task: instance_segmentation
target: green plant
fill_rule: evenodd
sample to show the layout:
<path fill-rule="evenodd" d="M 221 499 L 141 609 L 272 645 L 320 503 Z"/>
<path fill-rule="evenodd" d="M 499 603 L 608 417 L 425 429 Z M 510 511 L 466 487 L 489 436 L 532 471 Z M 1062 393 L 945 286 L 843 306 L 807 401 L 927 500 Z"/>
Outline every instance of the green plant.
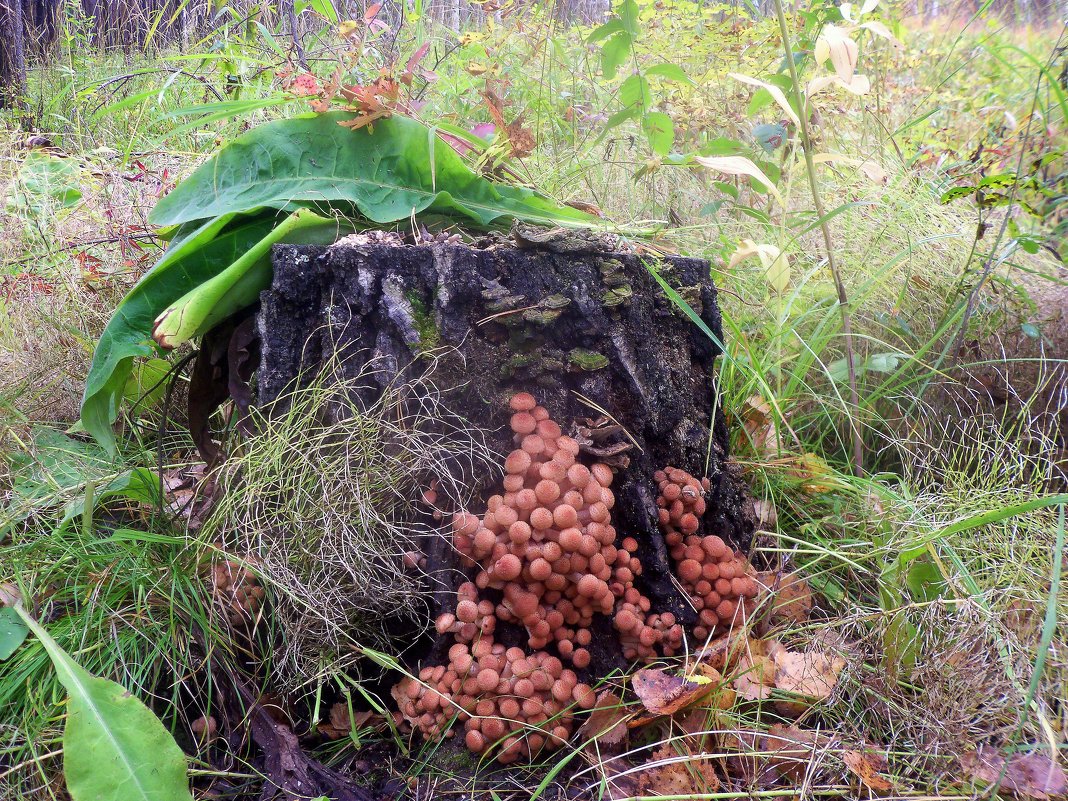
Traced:
<path fill-rule="evenodd" d="M 426 127 L 410 118 L 394 117 L 352 131 L 339 124 L 358 118 L 347 111 L 274 121 L 236 139 L 155 206 L 150 221 L 168 228 L 173 242 L 157 264 L 125 298 L 100 338 L 85 388 L 81 417 L 85 429 L 112 451 L 116 444 L 112 428 L 134 358 L 177 346 L 252 303 L 271 280 L 270 245 L 279 242 L 328 244 L 354 228 L 397 223 L 426 211 L 450 216 L 457 222 L 484 228 L 510 219 L 575 226 L 596 224 L 594 216 L 553 202 L 530 189 L 494 183 L 473 172 L 455 152 Z"/>

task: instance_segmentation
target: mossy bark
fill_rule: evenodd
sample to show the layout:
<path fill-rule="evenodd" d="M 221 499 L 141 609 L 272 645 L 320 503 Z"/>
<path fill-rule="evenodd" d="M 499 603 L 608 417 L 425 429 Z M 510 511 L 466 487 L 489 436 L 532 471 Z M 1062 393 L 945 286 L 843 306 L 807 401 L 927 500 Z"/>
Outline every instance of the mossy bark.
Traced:
<path fill-rule="evenodd" d="M 672 582 L 670 561 L 657 525 L 655 471 L 669 465 L 712 480 L 702 532 L 717 534 L 743 551 L 748 548 L 754 526 L 752 507 L 739 476 L 728 460 L 728 434 L 718 399 L 714 362 L 720 354 L 721 320 L 707 261 L 685 258 L 644 259 L 634 255 L 596 252 L 570 253 L 504 247 L 481 249 L 455 245 L 397 246 L 343 242 L 330 247 L 277 246 L 274 253 L 274 283 L 263 295 L 260 320 L 263 354 L 258 376 L 260 403 L 279 397 L 301 374 L 340 356 L 344 373 L 357 375 L 369 359 L 376 359 L 381 382 L 405 368 L 415 370 L 432 352 L 438 361 L 434 382 L 455 392 L 451 408 L 491 434 L 491 444 L 504 453 L 512 447 L 507 400 L 515 391 L 530 391 L 564 428 L 600 417 L 594 403 L 627 430 L 600 438 L 596 425 L 585 457 L 595 462 L 635 440 L 637 446 L 609 458 L 620 466 L 613 487 L 617 500 L 612 519 L 620 537 L 635 536 L 644 570 L 640 583 L 658 611 L 672 611 L 684 623 L 692 623 L 696 615 Z M 592 668 L 601 672 L 622 664 L 607 618 Z M 654 270 L 686 300 L 716 338 L 704 334 L 664 292 L 650 270 Z"/>

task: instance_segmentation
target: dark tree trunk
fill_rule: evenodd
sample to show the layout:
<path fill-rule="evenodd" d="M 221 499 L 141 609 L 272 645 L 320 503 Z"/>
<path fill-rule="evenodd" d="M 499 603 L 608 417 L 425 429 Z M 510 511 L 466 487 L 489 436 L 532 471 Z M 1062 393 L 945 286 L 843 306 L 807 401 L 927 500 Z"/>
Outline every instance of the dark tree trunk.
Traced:
<path fill-rule="evenodd" d="M 26 82 L 25 30 L 21 0 L 0 0 L 0 108 L 21 108 L 25 105 Z"/>
<path fill-rule="evenodd" d="M 571 423 L 600 415 L 583 398 L 601 407 L 628 431 L 641 447 L 627 451 L 629 465 L 618 470 L 612 487 L 616 498 L 611 521 L 620 535 L 636 537 L 644 569 L 640 586 L 658 611 L 672 611 L 680 622 L 692 625 L 697 614 L 678 592 L 657 520 L 655 472 L 669 465 L 712 480 L 702 529 L 746 550 L 754 528 L 752 506 L 735 469 L 728 462 L 726 428 L 718 400 L 713 364 L 720 350 L 664 293 L 639 256 L 607 253 L 566 253 L 510 248 L 481 250 L 451 245 L 403 247 L 342 242 L 329 248 L 282 246 L 274 250 L 274 286 L 263 294 L 260 320 L 263 354 L 257 380 L 261 404 L 281 396 L 299 375 L 342 355 L 345 374 L 357 375 L 370 358 L 390 366 L 380 380 L 411 365 L 418 371 L 421 353 L 433 348 L 439 361 L 433 377 L 439 386 L 456 388 L 452 409 L 492 434 L 497 451 L 512 449 L 507 400 L 515 391 L 530 391 L 567 432 Z M 652 265 L 694 308 L 719 338 L 720 318 L 707 261 L 668 257 Z M 601 672 L 623 664 L 607 620 L 591 668 Z M 626 436 L 590 447 L 626 443 Z"/>

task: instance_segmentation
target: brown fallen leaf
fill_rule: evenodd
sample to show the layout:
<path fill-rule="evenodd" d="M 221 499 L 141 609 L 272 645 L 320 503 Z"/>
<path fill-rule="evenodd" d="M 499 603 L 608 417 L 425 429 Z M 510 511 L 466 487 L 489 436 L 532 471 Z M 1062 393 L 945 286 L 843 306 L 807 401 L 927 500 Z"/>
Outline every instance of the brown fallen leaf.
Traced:
<path fill-rule="evenodd" d="M 777 511 L 774 502 L 769 499 L 753 499 L 753 505 L 754 513 L 756 517 L 758 527 L 765 530 L 773 530 L 777 522 Z"/>
<path fill-rule="evenodd" d="M 670 715 L 682 708 L 695 704 L 716 687 L 708 680 L 696 681 L 670 674 L 657 668 L 646 668 L 635 673 L 631 680 L 632 687 L 646 709 L 654 715 Z"/>
<path fill-rule="evenodd" d="M 697 661 L 703 664 L 707 664 L 723 674 L 736 665 L 741 654 L 751 651 L 755 648 L 761 653 L 766 653 L 766 648 L 761 645 L 753 645 L 760 640 L 752 640 L 747 637 L 748 628 L 743 626 L 732 629 L 726 634 L 714 640 L 696 654 Z"/>
<path fill-rule="evenodd" d="M 750 701 L 766 700 L 770 697 L 775 686 L 775 663 L 765 655 L 746 655 L 741 658 L 738 667 L 738 674 L 734 679 L 733 684 L 739 695 Z"/>
<path fill-rule="evenodd" d="M 335 740 L 349 735 L 353 730 L 362 728 L 376 714 L 369 710 L 356 711 L 351 720 L 347 704 L 339 702 L 331 705 L 328 721 L 318 724 L 317 729 L 320 734 L 328 739 Z"/>
<path fill-rule="evenodd" d="M 807 621 L 814 605 L 814 595 L 807 581 L 794 573 L 781 576 L 778 581 L 769 618 L 769 623 L 788 623 L 801 624 Z M 775 589 L 777 585 L 773 584 L 771 588 Z"/>
<path fill-rule="evenodd" d="M 595 744 L 600 751 L 614 752 L 622 746 L 627 736 L 627 722 L 634 714 L 633 710 L 626 707 L 618 695 L 609 689 L 598 694 L 596 702 L 589 715 L 578 731 L 578 736 L 582 742 L 590 741 L 590 745 Z"/>
<path fill-rule="evenodd" d="M 769 403 L 758 395 L 753 395 L 744 402 L 740 416 L 751 446 L 758 456 L 766 458 L 773 458 L 778 456 L 781 449 L 781 445 L 774 421 L 773 409 Z"/>
<path fill-rule="evenodd" d="M 774 683 L 776 688 L 798 698 L 775 700 L 776 710 L 785 715 L 798 716 L 815 704 L 829 698 L 846 663 L 844 659 L 817 651 L 794 652 L 779 648 L 774 651 L 775 674 Z"/>
<path fill-rule="evenodd" d="M 886 793 L 892 791 L 894 787 L 893 783 L 878 773 L 882 766 L 877 764 L 877 757 L 869 752 L 849 750 L 842 753 L 842 760 L 848 770 L 859 778 L 864 786 L 876 793 Z M 885 764 L 885 760 L 878 761 Z"/>
<path fill-rule="evenodd" d="M 796 786 L 803 783 L 815 753 L 821 748 L 829 744 L 829 738 L 814 731 L 801 729 L 793 725 L 775 724 L 769 727 L 768 734 L 761 740 L 761 749 L 766 755 L 765 767 L 761 776 L 766 780 L 784 780 Z"/>
<path fill-rule="evenodd" d="M 670 745 L 664 745 L 653 753 L 653 759 L 641 772 L 638 783 L 639 796 L 683 796 L 715 792 L 720 788 L 720 781 L 710 760 L 696 755 L 692 756 L 677 753 Z M 688 756 L 683 760 L 679 760 L 679 756 Z"/>
<path fill-rule="evenodd" d="M 710 665 L 698 662 L 694 669 L 693 675 L 709 680 L 713 688 L 700 702 L 703 707 L 725 711 L 733 707 L 737 694 L 729 682 L 725 680 L 721 673 Z"/>
<path fill-rule="evenodd" d="M 1007 759 L 992 748 L 981 747 L 960 757 L 960 765 L 966 774 L 985 783 L 998 784 L 998 792 L 1002 794 L 1015 793 L 1029 798 L 1042 799 L 1068 794 L 1068 779 L 1062 767 L 1042 753 L 1016 754 Z"/>

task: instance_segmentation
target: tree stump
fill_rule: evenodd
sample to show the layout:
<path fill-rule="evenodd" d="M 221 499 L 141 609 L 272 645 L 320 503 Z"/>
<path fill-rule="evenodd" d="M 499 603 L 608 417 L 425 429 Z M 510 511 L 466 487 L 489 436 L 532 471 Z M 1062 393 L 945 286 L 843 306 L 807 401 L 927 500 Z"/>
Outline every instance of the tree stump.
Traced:
<path fill-rule="evenodd" d="M 671 612 L 683 625 L 693 625 L 698 614 L 677 587 L 658 521 L 656 471 L 671 465 L 710 481 L 701 533 L 718 535 L 735 548 L 747 551 L 754 527 L 753 509 L 737 471 L 729 464 L 727 430 L 719 404 L 714 365 L 720 349 L 665 293 L 650 270 L 654 270 L 683 297 L 721 342 L 721 320 L 707 262 L 686 257 L 653 258 L 581 247 L 517 247 L 498 244 L 482 249 L 446 243 L 414 246 L 394 245 L 356 234 L 330 247 L 276 246 L 272 287 L 262 295 L 259 322 L 262 350 L 257 389 L 261 405 L 277 398 L 295 382 L 341 355 L 343 375 L 359 375 L 371 358 L 387 368 L 375 374 L 384 383 L 400 370 L 415 369 L 423 355 L 433 352 L 440 361 L 434 380 L 457 393 L 452 409 L 491 435 L 491 445 L 503 454 L 513 448 L 508 399 L 518 391 L 530 392 L 582 446 L 581 460 L 614 465 L 612 524 L 621 536 L 635 537 L 644 571 L 638 582 L 656 611 Z M 595 625 L 590 672 L 601 676 L 625 664 L 608 619 Z"/>

